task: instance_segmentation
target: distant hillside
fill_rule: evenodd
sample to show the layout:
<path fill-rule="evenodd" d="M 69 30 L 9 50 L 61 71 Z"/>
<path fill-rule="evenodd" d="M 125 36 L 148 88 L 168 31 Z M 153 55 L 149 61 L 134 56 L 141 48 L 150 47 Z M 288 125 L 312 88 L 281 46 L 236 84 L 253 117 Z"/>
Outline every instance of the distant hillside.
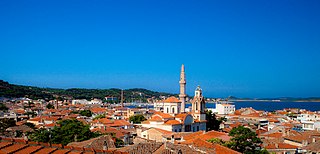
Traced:
<path fill-rule="evenodd" d="M 43 88 L 28 86 L 17 85 L 11 84 L 0 79 L 0 97 L 15 98 L 23 97 L 27 97 L 33 99 L 43 99 L 48 100 L 56 98 L 61 99 L 87 99 L 98 98 L 102 99 L 106 96 L 110 96 L 120 98 L 121 93 L 121 89 L 111 88 L 113 89 L 85 89 L 79 88 L 65 89 L 47 88 Z M 148 98 L 158 98 L 161 96 L 172 96 L 176 94 L 174 94 L 161 92 L 157 92 L 145 89 L 139 88 L 132 89 L 128 89 L 124 90 L 124 97 L 127 102 L 136 101 L 140 100 L 144 101 Z"/>

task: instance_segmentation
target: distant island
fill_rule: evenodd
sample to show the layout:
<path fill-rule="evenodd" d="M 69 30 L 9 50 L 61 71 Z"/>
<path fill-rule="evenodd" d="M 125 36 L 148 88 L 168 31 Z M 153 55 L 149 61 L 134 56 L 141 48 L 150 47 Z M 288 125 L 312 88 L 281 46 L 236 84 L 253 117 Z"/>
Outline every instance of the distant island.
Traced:
<path fill-rule="evenodd" d="M 49 100 L 56 99 L 60 100 L 77 99 L 85 99 L 90 100 L 96 98 L 103 100 L 107 97 L 114 97 L 118 102 L 121 97 L 121 89 L 114 88 L 108 89 L 95 89 L 73 88 L 69 89 L 47 88 L 42 88 L 31 86 L 27 86 L 11 84 L 5 81 L 0 80 L 0 97 L 7 98 L 15 98 L 26 97 L 34 100 L 39 99 Z M 140 101 L 146 102 L 147 99 L 151 98 L 156 99 L 160 99 L 162 95 L 166 97 L 173 96 L 179 96 L 176 94 L 161 92 L 157 92 L 141 88 L 135 88 L 131 89 L 124 89 L 123 92 L 124 102 L 131 102 L 139 100 Z"/>
<path fill-rule="evenodd" d="M 89 100 L 95 98 L 103 100 L 106 96 L 114 97 L 120 100 L 121 94 L 121 89 L 116 88 L 104 89 L 96 89 L 74 88 L 67 89 L 51 88 L 43 88 L 31 86 L 18 85 L 12 84 L 2 80 L 0 80 L 0 97 L 5 98 L 15 98 L 26 97 L 32 99 L 42 99 L 46 100 L 59 99 L 85 99 Z M 155 100 L 162 99 L 162 97 L 178 96 L 178 94 L 169 93 L 165 92 L 158 92 L 145 89 L 141 88 L 134 88 L 128 89 L 123 90 L 124 98 L 124 102 L 131 102 L 139 100 L 145 102 L 149 99 L 153 99 Z M 257 102 L 261 101 L 278 102 L 320 102 L 320 97 L 298 98 L 289 97 L 271 98 L 239 98 L 234 96 L 230 96 L 226 98 L 221 100 L 226 100 L 235 102 L 240 101 L 250 101 Z M 219 98 L 208 98 L 211 100 L 220 100 Z"/>

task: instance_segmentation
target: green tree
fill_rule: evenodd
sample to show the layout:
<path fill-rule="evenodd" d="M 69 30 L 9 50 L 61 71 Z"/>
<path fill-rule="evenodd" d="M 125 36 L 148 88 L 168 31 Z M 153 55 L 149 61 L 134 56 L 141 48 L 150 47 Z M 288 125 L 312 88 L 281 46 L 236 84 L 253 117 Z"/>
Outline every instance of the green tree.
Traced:
<path fill-rule="evenodd" d="M 8 109 L 8 108 L 5 104 L 1 103 L 0 104 L 0 110 L 3 111 L 7 111 Z"/>
<path fill-rule="evenodd" d="M 37 130 L 29 135 L 29 138 L 33 141 L 42 142 L 46 143 L 50 142 L 50 133 L 52 133 L 48 130 L 43 128 L 38 130 Z"/>
<path fill-rule="evenodd" d="M 92 116 L 92 112 L 89 110 L 83 110 L 79 112 L 80 115 L 90 117 Z"/>
<path fill-rule="evenodd" d="M 121 139 L 117 138 L 115 138 L 115 146 L 118 148 L 123 146 L 124 144 L 124 143 Z"/>
<path fill-rule="evenodd" d="M 5 132 L 7 128 L 14 126 L 16 126 L 16 121 L 14 119 L 8 118 L 2 118 L 4 119 L 0 119 L 0 133 L 4 133 Z"/>
<path fill-rule="evenodd" d="M 224 120 L 225 122 L 225 118 L 221 118 L 217 119 L 215 114 L 214 113 L 213 114 L 211 110 L 207 110 L 206 112 L 206 116 L 207 124 L 206 122 L 207 130 L 207 131 L 214 130 L 218 131 L 220 127 L 220 125 Z"/>
<path fill-rule="evenodd" d="M 134 123 L 135 124 L 140 124 L 141 122 L 146 120 L 146 119 L 143 115 L 139 114 L 140 115 L 135 115 L 130 117 L 129 120 L 129 121 Z"/>
<path fill-rule="evenodd" d="M 27 122 L 23 125 L 25 125 L 33 129 L 35 129 L 35 124 Z"/>
<path fill-rule="evenodd" d="M 46 108 L 49 109 L 54 109 L 54 105 L 53 105 L 50 103 L 46 105 Z"/>
<path fill-rule="evenodd" d="M 96 116 L 92 119 L 94 120 L 104 118 L 106 117 L 105 114 L 100 114 Z"/>
<path fill-rule="evenodd" d="M 226 143 L 221 139 L 217 138 L 214 138 L 207 140 L 208 142 L 218 144 L 223 145 Z"/>
<path fill-rule="evenodd" d="M 260 147 L 262 142 L 260 138 L 258 138 L 256 133 L 252 131 L 248 128 L 246 128 L 243 126 L 233 128 L 229 133 L 230 134 L 228 135 L 233 137 L 230 142 L 226 143 L 226 146 L 232 149 L 242 153 L 246 153 L 250 154 L 257 153 L 261 153 Z"/>
<path fill-rule="evenodd" d="M 101 134 L 94 133 L 90 131 L 89 126 L 90 125 L 85 125 L 81 122 L 75 119 L 71 120 L 66 120 L 60 121 L 57 123 L 61 126 L 56 126 L 51 130 L 40 130 L 36 131 L 30 135 L 30 139 L 34 141 L 45 142 L 49 142 L 53 143 L 66 145 L 71 142 L 78 142 L 90 139 L 98 136 Z"/>

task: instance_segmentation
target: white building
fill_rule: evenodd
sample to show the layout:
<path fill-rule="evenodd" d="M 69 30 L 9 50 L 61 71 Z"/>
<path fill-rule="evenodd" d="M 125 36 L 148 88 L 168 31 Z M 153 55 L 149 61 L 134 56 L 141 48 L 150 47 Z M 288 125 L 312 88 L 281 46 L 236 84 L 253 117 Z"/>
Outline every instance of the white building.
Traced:
<path fill-rule="evenodd" d="M 313 113 L 302 113 L 304 114 L 300 114 L 297 116 L 297 120 L 301 122 L 302 121 L 320 121 L 320 115 Z"/>
<path fill-rule="evenodd" d="M 180 113 L 181 107 L 181 102 L 176 98 L 172 96 L 167 99 L 163 101 L 155 102 L 154 105 L 154 110 L 158 111 L 162 111 L 163 113 L 167 113 L 172 115 Z"/>
<path fill-rule="evenodd" d="M 224 102 L 220 102 L 216 104 L 216 112 L 219 114 L 233 114 L 235 111 L 235 105 Z"/>
<path fill-rule="evenodd" d="M 89 101 L 85 99 L 75 99 L 77 100 L 72 100 L 72 105 L 81 104 L 91 104 L 89 105 L 98 104 L 102 104 L 103 103 L 102 100 L 98 99 L 94 99 L 90 101 Z"/>
<path fill-rule="evenodd" d="M 302 120 L 304 121 L 301 121 L 303 131 L 304 130 L 315 130 L 320 131 L 320 121 L 309 121 L 311 120 L 306 121 Z"/>

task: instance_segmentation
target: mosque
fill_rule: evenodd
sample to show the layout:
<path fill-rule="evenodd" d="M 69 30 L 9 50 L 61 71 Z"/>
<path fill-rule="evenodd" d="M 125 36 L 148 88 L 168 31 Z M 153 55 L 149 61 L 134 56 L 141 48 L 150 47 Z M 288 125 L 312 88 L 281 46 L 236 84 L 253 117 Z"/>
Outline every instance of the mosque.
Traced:
<path fill-rule="evenodd" d="M 183 64 L 181 68 L 180 79 L 180 90 L 179 99 L 175 97 L 170 97 L 162 101 L 156 102 L 154 104 L 154 110 L 156 111 L 151 118 L 146 121 L 142 122 L 141 126 L 148 128 L 157 128 L 169 131 L 176 132 L 194 132 L 203 130 L 206 131 L 206 116 L 205 111 L 206 107 L 205 104 L 205 100 L 202 94 L 202 90 L 199 85 L 195 91 L 195 95 L 192 101 L 192 107 L 191 112 L 185 112 L 186 94 L 186 84 L 185 69 Z"/>

